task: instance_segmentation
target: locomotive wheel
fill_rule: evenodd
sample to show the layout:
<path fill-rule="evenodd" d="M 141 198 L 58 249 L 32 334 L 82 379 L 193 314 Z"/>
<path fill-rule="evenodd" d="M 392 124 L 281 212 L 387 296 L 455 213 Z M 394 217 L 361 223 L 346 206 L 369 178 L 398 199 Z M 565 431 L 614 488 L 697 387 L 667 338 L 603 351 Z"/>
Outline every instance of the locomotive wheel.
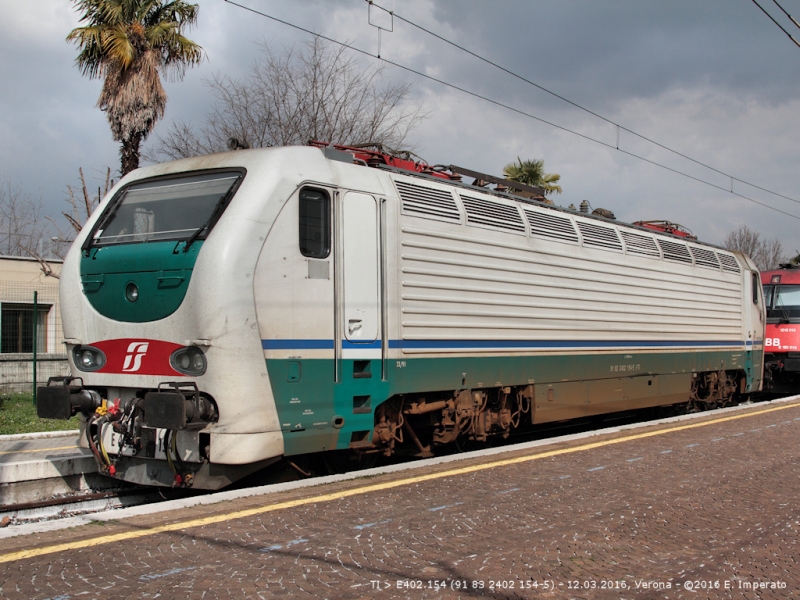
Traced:
<path fill-rule="evenodd" d="M 379 457 L 377 453 L 369 454 L 359 453 L 353 450 L 336 450 L 326 452 L 321 455 L 321 461 L 324 471 L 331 475 L 339 474 L 371 468 L 377 465 Z"/>

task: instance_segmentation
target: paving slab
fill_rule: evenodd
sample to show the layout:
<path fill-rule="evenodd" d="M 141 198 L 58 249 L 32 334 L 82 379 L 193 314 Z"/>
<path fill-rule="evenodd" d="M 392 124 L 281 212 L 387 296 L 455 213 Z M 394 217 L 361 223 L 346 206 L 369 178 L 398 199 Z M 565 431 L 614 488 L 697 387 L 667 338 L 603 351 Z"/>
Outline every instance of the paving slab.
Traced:
<path fill-rule="evenodd" d="M 418 463 L 408 470 L 308 483 L 265 494 L 226 495 L 162 512 L 129 513 L 66 529 L 3 538 L 0 553 L 0 596 L 10 598 L 134 597 L 139 598 L 469 598 L 788 598 L 800 594 L 798 442 L 800 435 L 800 403 L 797 399 L 604 432 L 448 461 Z"/>

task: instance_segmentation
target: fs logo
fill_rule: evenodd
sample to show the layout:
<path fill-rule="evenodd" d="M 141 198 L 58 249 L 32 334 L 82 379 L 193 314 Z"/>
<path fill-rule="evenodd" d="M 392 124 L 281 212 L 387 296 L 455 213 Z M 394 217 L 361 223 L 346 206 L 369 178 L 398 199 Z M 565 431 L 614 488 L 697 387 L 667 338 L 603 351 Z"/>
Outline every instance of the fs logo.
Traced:
<path fill-rule="evenodd" d="M 89 344 L 105 354 L 110 359 L 96 372 L 110 374 L 127 374 L 139 376 L 144 375 L 168 376 L 183 375 L 172 367 L 170 360 L 171 355 L 183 347 L 178 344 L 161 340 L 144 339 L 140 338 L 121 338 L 123 339 L 101 340 Z"/>
<path fill-rule="evenodd" d="M 127 352 L 122 369 L 123 372 L 136 372 L 140 370 L 143 358 L 146 354 L 149 346 L 149 342 L 133 342 L 128 345 Z"/>

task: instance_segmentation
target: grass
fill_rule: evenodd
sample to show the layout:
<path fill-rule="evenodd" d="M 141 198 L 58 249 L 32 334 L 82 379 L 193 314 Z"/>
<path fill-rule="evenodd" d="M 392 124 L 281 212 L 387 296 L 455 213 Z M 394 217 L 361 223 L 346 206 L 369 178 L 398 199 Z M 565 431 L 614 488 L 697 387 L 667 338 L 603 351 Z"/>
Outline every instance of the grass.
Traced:
<path fill-rule="evenodd" d="M 2 393 L 0 397 L 0 435 L 49 431 L 68 430 L 77 430 L 79 426 L 76 417 L 66 420 L 41 419 L 37 416 L 36 407 L 32 404 L 32 393 Z"/>

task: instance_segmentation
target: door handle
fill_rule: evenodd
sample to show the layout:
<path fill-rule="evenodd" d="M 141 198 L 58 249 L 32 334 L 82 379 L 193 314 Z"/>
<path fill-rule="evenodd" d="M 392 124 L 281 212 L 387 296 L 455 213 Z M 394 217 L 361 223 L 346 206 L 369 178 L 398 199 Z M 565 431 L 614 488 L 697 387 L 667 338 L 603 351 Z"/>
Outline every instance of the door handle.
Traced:
<path fill-rule="evenodd" d="M 351 336 L 357 336 L 361 335 L 362 324 L 362 320 L 358 319 L 349 319 L 348 322 L 348 334 Z"/>

